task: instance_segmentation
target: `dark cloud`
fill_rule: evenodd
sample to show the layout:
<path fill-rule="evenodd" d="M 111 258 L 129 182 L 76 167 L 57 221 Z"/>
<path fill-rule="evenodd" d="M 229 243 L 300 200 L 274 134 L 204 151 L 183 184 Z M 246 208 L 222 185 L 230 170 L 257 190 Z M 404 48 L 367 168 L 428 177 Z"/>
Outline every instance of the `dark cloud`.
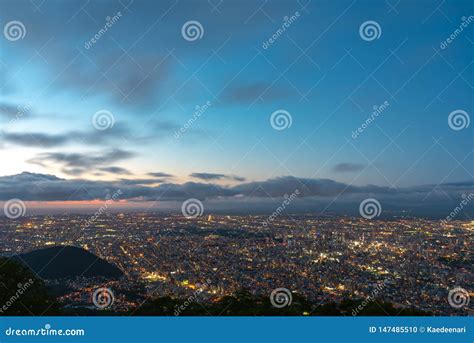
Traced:
<path fill-rule="evenodd" d="M 20 174 L 4 176 L 0 177 L 0 183 L 20 182 L 24 182 L 26 183 L 31 182 L 54 181 L 58 181 L 65 180 L 49 174 L 32 173 L 28 172 L 24 172 Z"/>
<path fill-rule="evenodd" d="M 58 134 L 43 133 L 35 132 L 6 132 L 0 138 L 5 142 L 22 146 L 37 147 L 58 147 L 73 143 L 78 143 L 86 145 L 98 145 L 115 141 L 120 141 L 125 138 L 132 136 L 133 134 L 130 130 L 123 125 L 116 124 L 112 127 L 103 131 L 92 129 L 87 132 L 72 131 Z M 134 139 L 140 139 L 140 137 L 134 137 Z"/>
<path fill-rule="evenodd" d="M 166 178 L 173 177 L 173 175 L 167 173 L 161 172 L 151 172 L 147 174 L 147 175 L 159 178 Z"/>
<path fill-rule="evenodd" d="M 255 83 L 249 84 L 232 87 L 225 90 L 222 96 L 221 100 L 233 103 L 242 103 L 247 104 L 252 103 L 260 99 L 266 101 L 272 101 L 284 98 L 290 94 L 289 90 L 282 89 L 275 85 L 265 82 L 259 82 Z"/>
<path fill-rule="evenodd" d="M 194 173 L 190 174 L 190 177 L 196 178 L 204 180 L 219 180 L 227 177 L 223 174 L 205 173 Z"/>
<path fill-rule="evenodd" d="M 162 88 L 172 72 L 174 65 L 171 56 L 138 56 L 135 61 L 128 59 L 123 59 L 114 69 L 117 75 L 113 79 L 118 81 L 118 86 L 122 92 L 116 94 L 115 98 L 120 103 L 128 105 L 134 105 L 139 104 L 146 107 L 155 104 Z M 123 70 L 127 70 L 126 76 L 122 78 Z M 105 68 L 109 68 L 108 60 Z"/>
<path fill-rule="evenodd" d="M 191 139 L 195 141 L 208 138 L 215 138 L 215 136 L 212 132 L 205 130 L 195 123 L 194 125 L 190 125 L 189 120 L 193 117 L 189 117 L 189 118 L 181 123 L 177 123 L 172 121 L 164 120 L 151 120 L 149 125 L 153 131 L 152 139 L 154 140 L 166 138 L 181 139 L 182 137 L 186 137 Z"/>
<path fill-rule="evenodd" d="M 128 170 L 125 168 L 114 166 L 110 166 L 112 167 L 102 167 L 97 170 L 113 174 L 126 175 L 131 175 L 132 173 Z"/>
<path fill-rule="evenodd" d="M 100 168 L 98 167 L 110 168 L 107 166 L 118 161 L 129 159 L 135 156 L 134 152 L 118 149 L 113 149 L 108 151 L 99 153 L 69 153 L 55 152 L 41 153 L 26 162 L 43 166 L 47 166 L 51 164 L 58 164 L 63 165 L 64 169 L 63 169 L 67 174 L 74 175 L 79 175 L 88 170 Z"/>
<path fill-rule="evenodd" d="M 325 179 L 307 179 L 287 176 L 258 182 L 252 182 L 232 187 L 224 187 L 216 184 L 188 182 L 183 184 L 164 183 L 157 185 L 161 180 L 157 179 L 147 179 L 111 181 L 91 181 L 80 179 L 62 179 L 51 175 L 23 173 L 18 175 L 0 177 L 0 201 L 18 198 L 24 201 L 54 201 L 107 199 L 114 191 L 121 190 L 121 199 L 135 201 L 183 201 L 190 198 L 195 198 L 221 206 L 226 206 L 243 211 L 256 209 L 265 206 L 271 209 L 281 204 L 281 199 L 298 191 L 295 208 L 307 211 L 317 207 L 324 209 L 328 206 L 344 213 L 352 212 L 357 213 L 360 201 L 370 197 L 376 198 L 382 204 L 383 212 L 391 209 L 415 211 L 429 213 L 436 209 L 438 215 L 445 216 L 451 212 L 467 194 L 474 194 L 474 181 L 421 186 L 396 189 L 371 185 L 363 186 L 355 186 Z M 474 203 L 469 203 L 462 211 L 472 211 Z M 452 200 L 446 199 L 447 194 Z"/>
<path fill-rule="evenodd" d="M 4 103 L 0 103 L 0 115 L 2 115 L 8 117 L 22 117 L 28 115 L 31 111 L 31 105 L 29 104 L 16 104 L 8 103 L 2 102 Z"/>
<path fill-rule="evenodd" d="M 207 181 L 214 180 L 223 180 L 223 179 L 239 181 L 245 181 L 245 178 L 237 176 L 221 174 L 209 173 L 193 173 L 189 175 L 190 177 L 199 179 Z"/>
<path fill-rule="evenodd" d="M 231 176 L 232 179 L 236 181 L 242 182 L 246 180 L 246 179 L 245 177 L 235 176 Z"/>
<path fill-rule="evenodd" d="M 68 135 L 61 135 L 38 133 L 5 133 L 2 137 L 3 141 L 23 146 L 40 147 L 50 147 L 61 146 L 65 144 L 72 138 Z"/>
<path fill-rule="evenodd" d="M 65 174 L 73 176 L 79 176 L 87 172 L 87 169 L 85 168 L 63 168 L 61 171 Z"/>
<path fill-rule="evenodd" d="M 175 131 L 179 129 L 180 127 L 180 125 L 175 122 L 164 120 L 153 120 L 152 123 L 153 129 L 156 131 L 163 132 L 161 131 L 168 132 Z"/>
<path fill-rule="evenodd" d="M 355 172 L 363 170 L 365 167 L 365 165 L 356 163 L 339 163 L 333 167 L 333 171 L 338 172 L 342 172 L 340 173 L 347 172 Z"/>
<path fill-rule="evenodd" d="M 295 192 L 298 189 L 302 197 L 321 196 L 332 196 L 344 193 L 348 194 L 353 193 L 366 193 L 370 192 L 381 193 L 389 193 L 395 191 L 386 187 L 370 186 L 358 187 L 327 179 L 309 179 L 286 176 L 259 182 L 253 182 L 239 185 L 235 187 L 240 193 L 255 197 L 277 197 Z"/>
<path fill-rule="evenodd" d="M 128 186 L 120 183 L 96 181 L 91 181 L 79 179 L 73 180 L 60 179 L 50 175 L 23 173 L 18 175 L 4 177 L 0 177 L 0 200 L 7 200 L 13 198 L 20 198 L 25 201 L 56 201 L 79 200 L 106 199 L 115 190 L 122 189 L 126 194 L 126 198 L 131 198 L 148 197 L 152 195 L 153 189 L 135 186 Z"/>
<path fill-rule="evenodd" d="M 136 112 L 145 114 L 162 98 L 162 94 L 166 91 L 165 84 L 172 74 L 176 63 L 168 53 L 155 51 L 155 55 L 145 54 L 135 51 L 130 53 L 131 58 L 120 58 L 118 54 L 111 62 L 110 55 L 100 48 L 93 65 L 85 58 L 76 59 L 70 68 L 66 69 L 60 76 L 57 81 L 61 86 L 78 90 L 84 95 L 95 94 L 101 94 L 120 106 L 128 106 L 138 108 L 145 111 Z M 61 66 L 67 62 L 68 56 L 58 62 Z M 98 77 L 98 75 L 106 75 L 106 77 Z"/>
<path fill-rule="evenodd" d="M 121 179 L 120 182 L 127 185 L 142 185 L 157 184 L 165 182 L 163 179 L 153 178 L 149 178 L 151 179 Z"/>
<path fill-rule="evenodd" d="M 186 183 L 181 185 L 173 184 L 164 184 L 154 187 L 148 187 L 142 186 L 136 183 L 146 183 L 146 180 L 124 180 L 115 182 L 95 181 L 91 181 L 79 179 L 71 180 L 61 179 L 51 175 L 36 174 L 28 173 L 24 173 L 17 175 L 0 177 L 0 201 L 7 200 L 14 198 L 19 198 L 24 201 L 53 201 L 107 199 L 108 195 L 115 190 L 121 190 L 123 195 L 120 199 L 149 200 L 181 200 L 193 197 L 204 199 L 212 197 L 227 196 L 232 196 L 237 193 L 233 190 L 210 184 Z M 154 179 L 153 184 L 160 180 Z"/>
<path fill-rule="evenodd" d="M 121 105 L 152 108 L 171 95 L 175 69 L 180 72 L 184 66 L 169 51 L 189 49 L 189 42 L 176 35 L 179 30 L 164 30 L 158 25 L 151 25 L 157 21 L 156 13 L 160 13 L 171 27 L 183 26 L 183 18 L 175 13 L 192 13 L 193 17 L 208 17 L 212 6 L 208 4 L 203 5 L 189 1 L 183 3 L 171 0 L 134 2 L 130 1 L 99 1 L 89 2 L 73 1 L 74 5 L 58 2 L 38 1 L 43 17 L 39 16 L 35 6 L 28 1 L 2 1 L 2 14 L 7 18 L 21 18 L 28 23 L 29 30 L 19 51 L 25 56 L 29 56 L 36 51 L 41 51 L 41 57 L 47 61 L 44 65 L 45 71 L 56 77 L 50 91 L 76 89 L 80 95 L 97 95 L 109 97 Z M 228 5 L 225 1 L 218 10 L 233 15 L 213 16 L 211 27 L 225 27 L 227 30 L 214 30 L 212 36 L 234 31 L 242 25 L 242 18 L 250 17 L 254 9 L 248 6 L 241 6 L 231 1 Z M 88 50 L 84 48 L 84 44 L 97 34 L 98 30 L 105 24 L 105 17 L 114 16 L 119 10 L 123 15 L 103 37 Z M 255 20 L 246 23 L 246 27 L 258 32 L 266 27 L 264 22 Z M 286 14 L 288 9 L 280 9 L 281 18 Z M 77 13 L 80 8 L 92 16 Z M 204 45 L 205 50 L 217 47 Z M 147 114 L 144 110 L 137 114 Z M 78 50 L 83 54 L 78 56 Z"/>

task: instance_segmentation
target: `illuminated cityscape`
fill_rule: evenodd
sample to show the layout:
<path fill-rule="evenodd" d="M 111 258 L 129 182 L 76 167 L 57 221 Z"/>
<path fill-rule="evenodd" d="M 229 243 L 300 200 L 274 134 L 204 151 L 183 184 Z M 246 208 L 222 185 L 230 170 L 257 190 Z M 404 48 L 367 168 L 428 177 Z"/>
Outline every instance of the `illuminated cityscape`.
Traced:
<path fill-rule="evenodd" d="M 256 294 L 269 294 L 275 287 L 284 287 L 309 299 L 323 303 L 350 298 L 365 298 L 379 283 L 385 283 L 379 297 L 401 308 L 409 307 L 445 315 L 466 313 L 450 307 L 446 300 L 447 291 L 455 286 L 472 284 L 474 277 L 472 266 L 472 242 L 474 221 L 452 221 L 448 223 L 435 220 L 397 217 L 390 220 L 369 220 L 359 217 L 298 215 L 281 215 L 264 228 L 261 223 L 268 217 L 261 215 L 210 215 L 189 219 L 177 214 L 163 215 L 144 213 L 123 214 L 119 213 L 104 213 L 85 229 L 84 224 L 90 217 L 83 215 L 30 216 L 15 221 L 2 219 L 0 249 L 4 255 L 14 255 L 49 246 L 72 245 L 81 247 L 119 267 L 126 275 L 119 280 L 106 283 L 116 294 L 115 310 L 120 311 L 139 305 L 144 299 L 169 295 L 177 297 L 189 296 L 206 281 L 208 286 L 199 294 L 199 302 L 212 301 L 245 288 Z M 65 281 L 70 291 L 59 300 L 70 307 L 80 303 L 87 307 L 91 291 L 104 283 L 84 278 Z M 134 298 L 126 295 L 131 291 L 138 293 Z M 50 285 L 60 284 L 64 281 L 50 281 Z"/>

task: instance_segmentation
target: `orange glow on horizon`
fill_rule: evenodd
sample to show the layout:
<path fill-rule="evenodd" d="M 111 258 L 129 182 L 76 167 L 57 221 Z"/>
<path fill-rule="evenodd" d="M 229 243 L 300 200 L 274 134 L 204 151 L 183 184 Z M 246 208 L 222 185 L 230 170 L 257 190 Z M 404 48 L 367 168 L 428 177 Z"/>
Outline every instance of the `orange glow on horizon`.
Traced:
<path fill-rule="evenodd" d="M 27 201 L 28 206 L 35 207 L 54 207 L 58 208 L 65 207 L 99 207 L 104 205 L 107 200 L 101 200 L 95 199 L 97 200 L 82 200 L 60 201 Z M 121 206 L 134 207 L 135 205 L 139 206 L 143 206 L 143 202 L 130 202 L 126 200 L 116 200 L 107 202 L 107 206 L 112 207 L 117 206 Z"/>

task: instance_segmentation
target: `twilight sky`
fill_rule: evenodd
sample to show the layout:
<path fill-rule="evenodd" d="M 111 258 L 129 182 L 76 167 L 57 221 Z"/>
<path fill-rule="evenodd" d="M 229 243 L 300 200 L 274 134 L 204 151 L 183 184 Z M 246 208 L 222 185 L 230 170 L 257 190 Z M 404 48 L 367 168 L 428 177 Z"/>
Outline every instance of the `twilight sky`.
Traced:
<path fill-rule="evenodd" d="M 474 190 L 474 124 L 467 125 L 473 112 L 473 74 L 474 10 L 472 1 L 214 1 L 128 1 L 52 1 L 0 0 L 0 23 L 3 30 L 0 43 L 0 201 L 16 198 L 26 201 L 87 201 L 106 198 L 115 189 L 124 189 L 123 200 L 178 201 L 191 197 L 210 201 L 209 208 L 243 208 L 291 194 L 298 186 L 302 194 L 296 204 L 302 209 L 323 208 L 333 204 L 356 203 L 373 196 L 397 210 L 410 210 L 414 207 L 446 211 Z M 362 28 L 370 20 L 367 32 Z"/>

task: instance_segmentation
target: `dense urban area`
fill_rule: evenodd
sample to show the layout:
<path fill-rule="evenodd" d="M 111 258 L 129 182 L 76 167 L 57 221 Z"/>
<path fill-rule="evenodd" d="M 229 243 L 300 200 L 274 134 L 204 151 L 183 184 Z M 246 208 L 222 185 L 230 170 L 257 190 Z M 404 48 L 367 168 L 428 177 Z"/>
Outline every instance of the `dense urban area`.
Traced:
<path fill-rule="evenodd" d="M 125 274 L 118 280 L 93 280 L 79 277 L 69 280 L 49 280 L 49 286 L 68 287 L 59 300 L 68 306 L 90 306 L 90 294 L 96 287 L 105 286 L 113 290 L 115 295 L 114 310 L 123 311 L 140 305 L 142 299 L 166 296 L 186 297 L 195 295 L 196 301 L 206 303 L 244 289 L 258 295 L 270 294 L 275 288 L 284 288 L 313 301 L 324 303 L 350 298 L 365 298 L 378 289 L 376 296 L 401 308 L 408 307 L 443 315 L 466 315 L 467 308 L 452 308 L 447 301 L 448 291 L 454 287 L 474 284 L 474 273 L 472 267 L 472 241 L 474 221 L 446 221 L 398 217 L 387 220 L 370 220 L 359 217 L 300 215 L 287 215 L 274 218 L 268 223 L 268 216 L 248 215 L 209 215 L 189 219 L 177 214 L 165 215 L 146 213 L 104 213 L 91 224 L 84 225 L 91 217 L 84 215 L 29 216 L 15 220 L 0 219 L 0 251 L 3 256 L 11 256 L 50 246 L 69 245 L 83 248 L 120 268 Z"/>

